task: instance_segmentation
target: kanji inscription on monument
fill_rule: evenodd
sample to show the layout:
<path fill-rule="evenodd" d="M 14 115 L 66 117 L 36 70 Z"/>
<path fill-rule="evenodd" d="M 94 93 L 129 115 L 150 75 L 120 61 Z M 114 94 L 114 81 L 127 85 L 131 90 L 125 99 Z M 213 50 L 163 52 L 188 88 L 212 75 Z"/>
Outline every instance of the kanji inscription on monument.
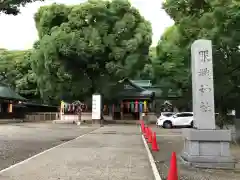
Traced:
<path fill-rule="evenodd" d="M 199 58 L 201 62 L 205 62 L 204 63 L 208 61 L 212 61 L 210 57 L 209 56 L 209 51 L 207 50 L 203 50 L 199 51 L 198 55 L 199 53 Z"/>
<path fill-rule="evenodd" d="M 191 48 L 192 58 L 192 84 L 193 102 L 194 122 L 194 126 L 198 129 L 215 129 L 215 122 L 214 99 L 214 92 L 213 81 L 212 48 L 212 44 L 210 40 L 198 40 L 193 43 Z"/>
<path fill-rule="evenodd" d="M 209 92 L 211 92 L 212 89 L 208 87 L 210 86 L 207 85 L 201 85 L 199 91 L 201 92 L 201 96 L 205 95 L 204 94 L 204 93 Z"/>

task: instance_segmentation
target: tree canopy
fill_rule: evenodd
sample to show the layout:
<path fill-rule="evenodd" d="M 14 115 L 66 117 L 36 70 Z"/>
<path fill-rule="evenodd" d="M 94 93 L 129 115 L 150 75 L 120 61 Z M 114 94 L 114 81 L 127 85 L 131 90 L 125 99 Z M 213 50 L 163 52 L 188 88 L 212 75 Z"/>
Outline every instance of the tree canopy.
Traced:
<path fill-rule="evenodd" d="M 27 98 L 37 99 L 39 98 L 38 93 L 39 95 L 38 90 L 36 82 L 36 76 L 31 67 L 31 62 L 30 58 L 31 54 L 31 50 L 27 51 L 11 51 L 4 50 L 0 51 L 0 73 L 1 83 L 8 85 L 21 95 Z"/>
<path fill-rule="evenodd" d="M 21 6 L 25 6 L 27 3 L 31 3 L 37 1 L 45 1 L 43 0 L 0 0 L 0 14 L 1 12 L 7 14 L 16 15 L 20 13 L 20 8 Z"/>
<path fill-rule="evenodd" d="M 166 29 L 156 47 L 150 47 L 152 35 L 151 24 L 143 18 L 137 9 L 132 6 L 127 0 L 115 0 L 111 1 L 95 0 L 90 0 L 81 4 L 70 6 L 59 4 L 41 7 L 35 15 L 35 21 L 39 37 L 32 50 L 26 51 L 7 51 L 0 48 L 0 76 L 3 82 L 8 83 L 22 95 L 29 97 L 35 97 L 39 96 L 46 101 L 59 102 L 60 99 L 78 99 L 89 97 L 95 92 L 113 95 L 114 86 L 124 78 L 139 79 L 150 79 L 159 85 L 166 84 L 182 90 L 185 103 L 191 102 L 191 44 L 198 39 L 212 39 L 213 49 L 214 83 L 216 108 L 220 113 L 232 108 L 239 106 L 240 67 L 239 55 L 240 35 L 240 3 L 235 0 L 213 0 L 209 1 L 203 0 L 166 0 L 163 4 L 163 8 L 176 23 L 172 26 Z M 12 3 L 17 1 L 7 1 Z"/>
<path fill-rule="evenodd" d="M 239 98 L 240 70 L 239 52 L 240 36 L 239 31 L 240 23 L 240 4 L 238 1 L 226 0 L 213 0 L 209 1 L 203 0 L 182 0 L 178 1 L 172 0 L 166 0 L 163 5 L 165 10 L 175 22 L 173 26 L 166 30 L 157 47 L 157 56 L 154 67 L 155 76 L 159 76 L 168 78 L 180 87 L 185 89 L 188 93 L 188 99 L 191 100 L 191 71 L 190 67 L 191 59 L 190 48 L 193 42 L 198 39 L 208 39 L 212 40 L 213 46 L 213 55 L 214 77 L 215 82 L 214 86 L 215 90 L 215 98 L 217 111 L 226 111 L 227 108 L 233 108 L 237 106 L 233 99 Z"/>
<path fill-rule="evenodd" d="M 38 77 L 37 81 L 42 96 L 46 96 L 53 99 L 57 99 L 67 96 L 64 92 L 73 93 L 70 95 L 76 97 L 88 93 L 100 92 L 110 89 L 109 84 L 114 83 L 126 77 L 133 77 L 138 73 L 139 69 L 143 69 L 146 62 L 148 62 L 148 53 L 151 42 L 152 35 L 151 24 L 142 17 L 137 9 L 132 6 L 127 0 L 116 0 L 110 1 L 90 0 L 78 5 L 70 6 L 55 4 L 48 6 L 41 7 L 35 16 L 35 20 L 40 40 L 36 42 L 32 57 L 33 64 L 33 68 Z"/>

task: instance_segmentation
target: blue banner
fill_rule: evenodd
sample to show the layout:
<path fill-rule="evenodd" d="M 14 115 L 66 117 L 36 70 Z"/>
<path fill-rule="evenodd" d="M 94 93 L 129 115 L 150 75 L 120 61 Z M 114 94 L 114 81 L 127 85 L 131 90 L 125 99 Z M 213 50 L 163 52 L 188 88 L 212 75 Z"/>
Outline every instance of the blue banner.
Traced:
<path fill-rule="evenodd" d="M 142 112 L 143 110 L 143 103 L 141 102 L 139 102 L 139 112 Z"/>

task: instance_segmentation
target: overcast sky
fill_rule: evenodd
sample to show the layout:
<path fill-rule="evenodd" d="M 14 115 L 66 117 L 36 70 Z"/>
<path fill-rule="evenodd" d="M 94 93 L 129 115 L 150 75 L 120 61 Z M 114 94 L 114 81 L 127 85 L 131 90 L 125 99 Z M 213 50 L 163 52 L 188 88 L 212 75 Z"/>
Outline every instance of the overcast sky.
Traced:
<path fill-rule="evenodd" d="M 86 0 L 45 0 L 44 3 L 37 2 L 29 4 L 25 7 L 21 9 L 21 13 L 17 16 L 13 16 L 1 14 L 0 17 L 0 48 L 4 48 L 12 50 L 17 50 L 28 49 L 32 47 L 34 41 L 38 39 L 34 21 L 33 18 L 34 15 L 37 11 L 40 6 L 53 3 L 54 2 L 68 4 L 77 4 Z M 139 9 L 141 14 L 148 20 L 152 23 L 153 33 L 153 45 L 155 45 L 166 28 L 172 25 L 174 23 L 170 18 L 165 12 L 165 11 L 161 9 L 161 3 L 165 0 L 130 0 L 135 7 Z"/>

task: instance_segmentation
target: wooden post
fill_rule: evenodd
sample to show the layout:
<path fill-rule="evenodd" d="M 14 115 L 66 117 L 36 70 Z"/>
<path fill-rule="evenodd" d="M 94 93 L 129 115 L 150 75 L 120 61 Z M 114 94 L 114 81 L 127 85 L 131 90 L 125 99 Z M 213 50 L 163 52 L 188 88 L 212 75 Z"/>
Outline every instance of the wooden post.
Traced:
<path fill-rule="evenodd" d="M 115 110 L 115 106 L 116 105 L 112 104 L 112 119 L 114 120 L 115 117 L 114 116 Z"/>
<path fill-rule="evenodd" d="M 123 101 L 121 101 L 120 108 L 121 121 L 122 119 L 123 121 Z"/>

